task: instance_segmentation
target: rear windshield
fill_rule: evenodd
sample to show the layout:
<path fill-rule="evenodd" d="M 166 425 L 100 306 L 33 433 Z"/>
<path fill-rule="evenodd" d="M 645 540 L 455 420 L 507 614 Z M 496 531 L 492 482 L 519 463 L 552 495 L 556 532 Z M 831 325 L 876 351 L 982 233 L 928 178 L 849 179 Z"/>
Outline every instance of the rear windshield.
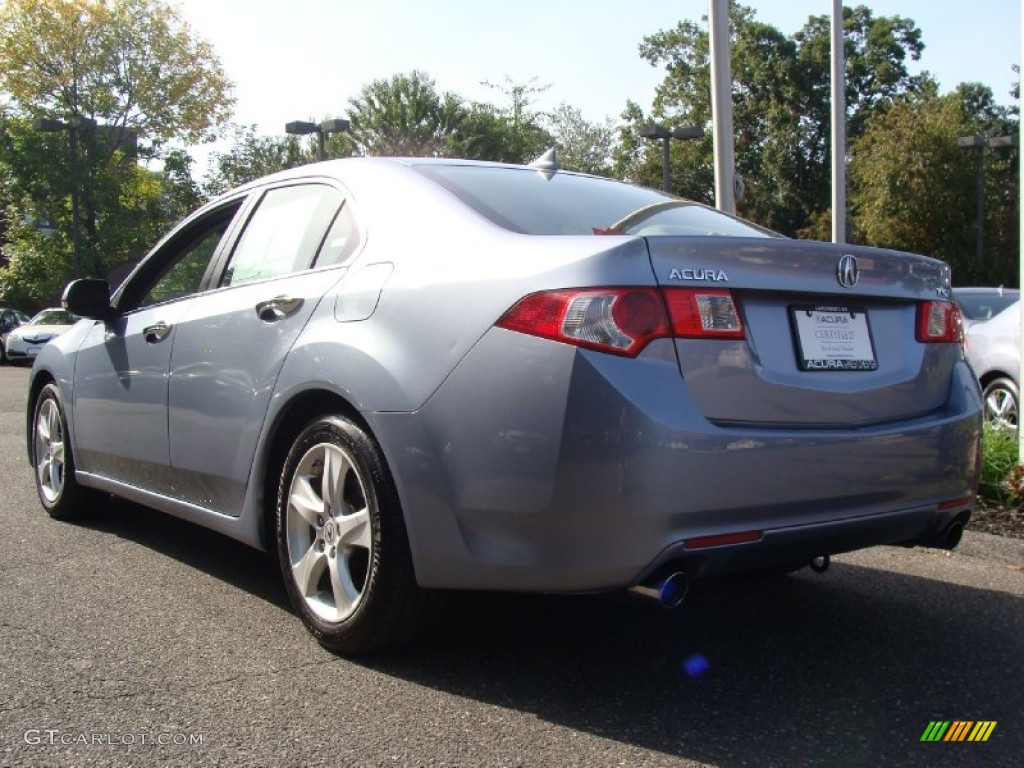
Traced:
<path fill-rule="evenodd" d="M 537 235 L 580 235 L 607 234 L 772 237 L 774 233 L 697 203 L 688 202 L 661 192 L 612 180 L 563 172 L 548 174 L 527 168 L 434 164 L 419 164 L 414 169 L 438 183 L 476 211 L 500 226 L 518 233 Z"/>

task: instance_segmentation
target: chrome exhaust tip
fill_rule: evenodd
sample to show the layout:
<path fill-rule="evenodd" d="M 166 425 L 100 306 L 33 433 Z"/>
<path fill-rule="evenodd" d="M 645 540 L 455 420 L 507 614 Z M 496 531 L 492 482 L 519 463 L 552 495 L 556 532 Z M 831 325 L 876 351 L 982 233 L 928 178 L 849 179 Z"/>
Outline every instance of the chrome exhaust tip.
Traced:
<path fill-rule="evenodd" d="M 688 591 L 688 578 L 683 572 L 675 572 L 664 578 L 657 579 L 631 587 L 626 590 L 628 594 L 646 600 L 655 602 L 667 608 L 676 608 L 683 602 Z"/>

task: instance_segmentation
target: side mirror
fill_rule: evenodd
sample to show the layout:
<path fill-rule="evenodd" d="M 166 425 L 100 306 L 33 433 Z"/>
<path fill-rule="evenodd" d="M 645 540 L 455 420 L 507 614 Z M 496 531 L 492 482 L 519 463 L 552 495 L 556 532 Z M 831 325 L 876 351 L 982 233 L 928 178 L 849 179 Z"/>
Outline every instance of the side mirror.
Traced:
<path fill-rule="evenodd" d="M 91 319 L 105 320 L 113 317 L 115 313 L 111 305 L 110 287 L 106 280 L 99 279 L 79 279 L 68 284 L 62 296 L 62 306 L 72 314 Z"/>

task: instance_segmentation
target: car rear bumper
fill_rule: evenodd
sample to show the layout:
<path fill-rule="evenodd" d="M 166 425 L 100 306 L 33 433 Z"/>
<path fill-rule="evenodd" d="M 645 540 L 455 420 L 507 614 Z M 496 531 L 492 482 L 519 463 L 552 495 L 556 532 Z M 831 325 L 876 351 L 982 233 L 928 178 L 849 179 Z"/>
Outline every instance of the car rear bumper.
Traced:
<path fill-rule="evenodd" d="M 689 398 L 671 344 L 654 343 L 636 360 L 586 352 L 522 336 L 491 344 L 486 336 L 429 402 L 416 414 L 367 414 L 399 482 L 418 580 L 425 587 L 543 591 L 597 591 L 629 587 L 671 561 L 696 576 L 788 563 L 879 544 L 915 543 L 941 535 L 955 518 L 968 516 L 975 497 L 980 458 L 981 401 L 967 365 L 956 364 L 949 399 L 941 409 L 906 421 L 849 429 L 790 429 L 716 426 L 704 419 Z M 757 540 L 714 547 L 694 547 L 695 539 L 753 531 Z M 495 402 L 494 391 L 508 392 L 506 404 Z"/>

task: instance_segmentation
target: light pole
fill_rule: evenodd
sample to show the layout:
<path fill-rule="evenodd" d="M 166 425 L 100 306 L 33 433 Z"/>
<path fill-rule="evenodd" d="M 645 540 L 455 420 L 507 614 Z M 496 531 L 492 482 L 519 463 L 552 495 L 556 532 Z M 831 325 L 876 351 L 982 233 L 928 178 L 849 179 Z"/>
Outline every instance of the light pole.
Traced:
<path fill-rule="evenodd" d="M 41 132 L 54 132 L 67 131 L 69 135 L 70 147 L 70 172 L 72 207 L 73 264 L 76 278 L 83 278 L 81 246 L 79 202 L 78 132 L 82 130 L 92 131 L 98 126 L 94 120 L 80 116 L 76 116 L 65 122 L 58 120 L 43 118 L 35 120 L 33 124 L 34 129 Z"/>
<path fill-rule="evenodd" d="M 977 148 L 976 177 L 976 228 L 977 232 L 976 249 L 976 259 L 980 264 L 983 260 L 984 246 L 984 177 L 985 173 L 984 156 L 984 151 L 986 147 L 994 149 L 1010 147 L 1019 145 L 1019 135 L 1010 135 L 994 137 L 985 137 L 978 135 L 957 138 L 957 146 L 961 148 Z"/>
<path fill-rule="evenodd" d="M 348 130 L 350 124 L 348 120 L 340 119 L 331 119 L 316 123 L 305 121 L 293 121 L 286 124 L 285 129 L 286 133 L 292 135 L 300 135 L 317 134 L 318 144 L 318 160 L 322 161 L 326 159 L 325 144 L 325 135 L 332 133 L 340 133 Z"/>
<path fill-rule="evenodd" d="M 657 125 L 650 125 L 639 128 L 639 136 L 652 141 L 659 140 L 663 141 L 662 166 L 662 187 L 665 192 L 671 192 L 670 167 L 670 139 L 675 138 L 681 140 L 698 139 L 704 137 L 704 129 L 697 127 L 681 127 L 669 128 Z"/>

